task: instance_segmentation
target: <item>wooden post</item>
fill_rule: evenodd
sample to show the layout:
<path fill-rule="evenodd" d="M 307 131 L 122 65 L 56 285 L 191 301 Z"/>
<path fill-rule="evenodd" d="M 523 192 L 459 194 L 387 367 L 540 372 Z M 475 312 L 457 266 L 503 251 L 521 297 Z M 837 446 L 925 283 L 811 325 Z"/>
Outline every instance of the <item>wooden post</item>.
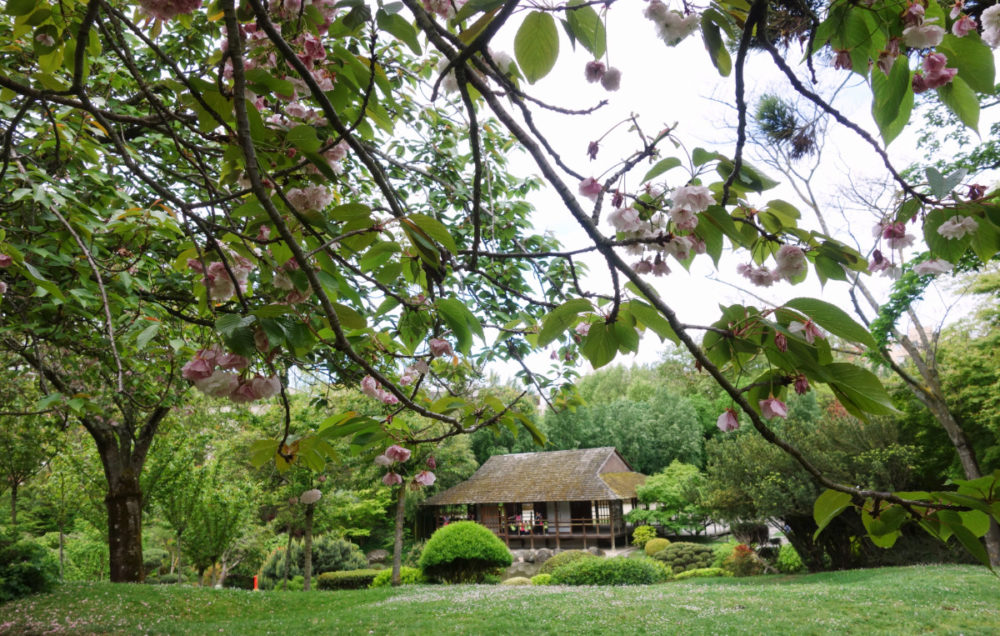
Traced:
<path fill-rule="evenodd" d="M 617 516 L 618 509 L 614 501 L 609 501 L 609 525 L 611 537 L 611 548 L 613 552 L 616 548 L 616 534 Z"/>
<path fill-rule="evenodd" d="M 556 548 L 557 550 L 561 549 L 560 542 L 560 538 L 561 530 L 559 524 L 559 502 L 555 502 L 555 522 L 554 520 L 556 539 Z"/>

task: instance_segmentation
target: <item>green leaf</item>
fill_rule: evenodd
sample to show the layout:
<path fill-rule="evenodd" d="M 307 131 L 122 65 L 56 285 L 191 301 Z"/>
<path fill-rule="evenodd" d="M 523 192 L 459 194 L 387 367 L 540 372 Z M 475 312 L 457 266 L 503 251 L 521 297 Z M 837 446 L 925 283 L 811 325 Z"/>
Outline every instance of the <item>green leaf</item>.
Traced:
<path fill-rule="evenodd" d="M 957 512 L 946 510 L 940 510 L 936 514 L 943 526 L 947 526 L 970 554 L 974 556 L 981 562 L 992 570 L 988 554 L 978 537 L 966 526 L 962 517 Z"/>
<path fill-rule="evenodd" d="M 908 58 L 904 56 L 898 56 L 888 77 L 876 66 L 872 66 L 871 77 L 873 96 L 872 113 L 886 146 L 895 139 L 908 122 L 913 103 L 913 96 Z"/>
<path fill-rule="evenodd" d="M 28 15 L 34 11 L 38 4 L 36 0 L 8 0 L 5 8 L 4 13 L 8 15 L 17 16 Z"/>
<path fill-rule="evenodd" d="M 277 453 L 279 444 L 279 440 L 271 439 L 266 439 L 262 440 L 258 440 L 252 443 L 250 449 L 250 463 L 255 468 L 260 468 L 270 461 Z"/>
<path fill-rule="evenodd" d="M 633 300 L 627 304 L 628 311 L 637 319 L 640 324 L 652 330 L 662 340 L 670 340 L 676 344 L 680 344 L 680 340 L 666 319 L 653 307 L 643 302 L 637 300 Z"/>
<path fill-rule="evenodd" d="M 592 304 L 586 299 L 578 298 L 568 301 L 552 310 L 544 319 L 538 337 L 537 343 L 539 347 L 545 347 L 559 336 L 574 323 L 579 314 L 593 310 Z"/>
<path fill-rule="evenodd" d="M 721 34 L 719 26 L 711 19 L 711 15 L 707 10 L 702 16 L 701 22 L 703 41 L 713 64 L 717 69 L 722 77 L 728 77 L 732 69 L 732 61 L 729 52 L 725 46 Z"/>
<path fill-rule="evenodd" d="M 588 333 L 583 340 L 581 351 L 595 369 L 602 367 L 615 358 L 619 348 L 619 342 L 617 336 L 617 331 L 614 324 L 597 323 L 592 324 Z"/>
<path fill-rule="evenodd" d="M 312 125 L 301 124 L 289 130 L 286 136 L 287 141 L 292 144 L 298 149 L 306 153 L 315 153 L 322 147 L 322 143 L 318 137 L 315 129 Z"/>
<path fill-rule="evenodd" d="M 358 312 L 349 306 L 338 303 L 333 303 L 334 310 L 342 326 L 349 329 L 363 329 L 367 327 L 366 319 Z"/>
<path fill-rule="evenodd" d="M 868 331 L 837 306 L 815 298 L 796 298 L 785 303 L 785 307 L 797 310 L 806 315 L 818 325 L 832 334 L 853 342 L 860 343 L 872 348 L 877 348 L 877 344 Z"/>
<path fill-rule="evenodd" d="M 882 415 L 889 415 L 898 413 L 890 397 L 876 375 L 865 369 L 849 363 L 833 363 L 821 367 L 829 376 L 829 383 L 831 387 L 840 391 L 844 394 L 856 405 L 866 413 Z"/>
<path fill-rule="evenodd" d="M 252 315 L 244 316 L 237 314 L 222 314 L 216 321 L 215 327 L 217 332 L 224 336 L 230 336 L 238 329 L 250 326 L 256 321 L 256 317 Z"/>
<path fill-rule="evenodd" d="M 524 20 L 517 32 L 514 42 L 514 50 L 517 61 L 528 82 L 532 84 L 547 75 L 553 67 L 558 57 L 559 49 L 559 39 L 555 20 L 550 13 L 539 11 L 532 11 Z"/>
<path fill-rule="evenodd" d="M 679 158 L 673 157 L 668 157 L 657 162 L 645 175 L 640 182 L 644 183 L 664 173 L 673 168 L 681 166 L 682 164 Z"/>
<path fill-rule="evenodd" d="M 376 14 L 376 20 L 379 28 L 391 34 L 401 41 L 405 43 L 415 54 L 420 55 L 422 51 L 415 29 L 407 20 L 397 13 L 389 14 L 383 9 L 379 9 Z"/>
<path fill-rule="evenodd" d="M 948 60 L 948 66 L 958 69 L 957 77 L 962 79 L 974 91 L 981 93 L 994 94 L 995 70 L 993 51 L 983 43 L 978 34 L 972 33 L 960 38 L 948 33 L 936 48 L 938 52 L 945 54 Z"/>
<path fill-rule="evenodd" d="M 457 341 L 457 350 L 468 356 L 471 349 L 473 334 L 478 335 L 480 339 L 484 339 L 484 333 L 481 325 L 476 317 L 471 313 L 466 304 L 455 298 L 439 299 L 436 304 L 442 319 L 452 331 Z"/>
<path fill-rule="evenodd" d="M 583 0 L 572 0 L 567 4 L 566 17 L 570 30 L 579 42 L 596 58 L 602 58 L 606 51 L 606 34 L 604 24 L 597 12 L 590 5 L 583 5 Z M 581 8 L 572 8 L 577 6 Z"/>
<path fill-rule="evenodd" d="M 505 0 L 471 0 L 458 11 L 453 19 L 456 23 L 466 19 L 476 13 L 491 11 L 503 5 Z"/>
<path fill-rule="evenodd" d="M 818 497 L 814 505 L 813 517 L 817 525 L 817 529 L 814 534 L 813 539 L 815 540 L 826 526 L 836 517 L 844 511 L 851 503 L 851 495 L 847 493 L 827 489 Z"/>
<path fill-rule="evenodd" d="M 978 133 L 978 125 L 980 108 L 976 94 L 962 78 L 956 76 L 951 82 L 937 89 L 941 101 L 969 128 Z"/>
<path fill-rule="evenodd" d="M 406 217 L 428 236 L 435 240 L 453 254 L 457 254 L 458 249 L 450 233 L 445 225 L 433 217 L 423 214 L 415 213 Z"/>
<path fill-rule="evenodd" d="M 160 327 L 160 323 L 154 323 L 147 327 L 137 336 L 136 345 L 138 350 L 142 351 L 156 335 Z"/>

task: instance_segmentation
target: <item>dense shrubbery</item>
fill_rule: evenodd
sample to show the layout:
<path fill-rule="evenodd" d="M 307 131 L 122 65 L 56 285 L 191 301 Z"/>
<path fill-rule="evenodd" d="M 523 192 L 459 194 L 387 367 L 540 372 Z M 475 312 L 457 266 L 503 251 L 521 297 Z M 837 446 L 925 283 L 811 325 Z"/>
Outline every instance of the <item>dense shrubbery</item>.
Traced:
<path fill-rule="evenodd" d="M 593 558 L 598 558 L 586 551 L 580 550 L 569 550 L 557 554 L 544 562 L 539 570 L 539 574 L 552 574 L 557 567 L 582 559 Z"/>
<path fill-rule="evenodd" d="M 647 525 L 641 525 L 636 527 L 633 533 L 633 545 L 638 548 L 643 549 L 649 540 L 656 538 L 656 530 L 653 526 Z"/>
<path fill-rule="evenodd" d="M 739 544 L 734 549 L 731 555 L 724 561 L 724 568 L 739 577 L 757 575 L 761 573 L 763 569 L 763 562 L 749 546 L 745 544 Z"/>
<path fill-rule="evenodd" d="M 712 547 L 705 545 L 684 542 L 677 542 L 671 544 L 664 549 L 654 555 L 654 557 L 669 566 L 674 574 L 689 570 L 711 567 L 715 555 Z"/>
<path fill-rule="evenodd" d="M 540 586 L 549 585 L 553 584 L 553 578 L 551 574 L 545 573 L 543 574 L 538 574 L 531 578 L 531 584 Z"/>
<path fill-rule="evenodd" d="M 654 538 L 645 543 L 644 550 L 648 556 L 652 556 L 664 549 L 672 543 L 664 538 Z"/>
<path fill-rule="evenodd" d="M 320 590 L 361 589 L 371 587 L 376 577 L 383 571 L 371 569 L 359 569 L 357 570 L 326 572 L 319 575 L 316 579 L 316 588 Z"/>
<path fill-rule="evenodd" d="M 327 572 L 364 569 L 368 565 L 367 560 L 358 546 L 351 542 L 343 539 L 337 539 L 327 536 L 321 536 L 314 539 L 312 554 L 313 575 L 318 575 Z M 285 549 L 278 549 L 270 554 L 261 569 L 261 577 L 271 586 L 283 579 L 285 568 Z M 298 544 L 293 542 L 291 550 L 291 561 L 289 571 L 289 578 L 303 574 L 304 560 L 304 549 Z"/>
<path fill-rule="evenodd" d="M 48 591 L 54 587 L 58 580 L 58 563 L 46 547 L 30 539 L 19 540 L 16 533 L 0 531 L 0 603 L 8 601 L 31 594 Z"/>
<path fill-rule="evenodd" d="M 424 574 L 429 578 L 448 583 L 465 583 L 486 582 L 486 575 L 497 574 L 498 569 L 508 567 L 512 562 L 512 555 L 505 545 L 489 530 L 480 524 L 470 521 L 460 521 L 439 528 L 426 543 L 419 562 Z"/>
<path fill-rule="evenodd" d="M 404 585 L 421 583 L 426 581 L 421 570 L 418 568 L 403 566 L 400 569 L 400 584 Z M 391 586 L 392 568 L 379 570 L 377 574 L 372 581 L 371 588 Z"/>
<path fill-rule="evenodd" d="M 714 556 L 711 567 L 716 568 L 722 568 L 725 562 L 731 555 L 736 546 L 740 544 L 736 540 L 731 540 L 725 543 L 713 544 L 713 550 Z"/>
<path fill-rule="evenodd" d="M 781 546 L 778 555 L 776 566 L 779 571 L 788 574 L 804 571 L 805 567 L 798 553 L 790 543 Z"/>
<path fill-rule="evenodd" d="M 552 581 L 557 584 L 580 585 L 636 585 L 657 583 L 665 581 L 664 572 L 653 563 L 643 559 L 631 559 L 622 557 L 608 558 L 580 559 L 558 567 L 552 574 Z"/>
<path fill-rule="evenodd" d="M 725 569 L 718 567 L 712 567 L 710 568 L 700 568 L 681 572 L 673 576 L 673 580 L 678 581 L 693 578 L 700 578 L 723 577 L 733 576 L 733 574 Z"/>

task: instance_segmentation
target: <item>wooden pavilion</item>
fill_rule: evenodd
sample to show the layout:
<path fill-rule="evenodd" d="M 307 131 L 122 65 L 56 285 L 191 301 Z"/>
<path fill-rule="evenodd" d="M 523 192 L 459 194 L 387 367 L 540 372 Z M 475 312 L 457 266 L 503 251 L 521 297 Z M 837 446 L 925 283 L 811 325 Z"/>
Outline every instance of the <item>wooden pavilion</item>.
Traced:
<path fill-rule="evenodd" d="M 457 520 L 473 520 L 489 528 L 510 547 L 574 547 L 582 544 L 584 548 L 603 542 L 613 549 L 626 543 L 630 529 L 623 516 L 637 504 L 636 486 L 645 482 L 646 476 L 634 471 L 614 447 L 602 448 L 500 455 L 491 457 L 466 481 L 431 497 L 420 505 L 433 508 L 435 528 Z"/>

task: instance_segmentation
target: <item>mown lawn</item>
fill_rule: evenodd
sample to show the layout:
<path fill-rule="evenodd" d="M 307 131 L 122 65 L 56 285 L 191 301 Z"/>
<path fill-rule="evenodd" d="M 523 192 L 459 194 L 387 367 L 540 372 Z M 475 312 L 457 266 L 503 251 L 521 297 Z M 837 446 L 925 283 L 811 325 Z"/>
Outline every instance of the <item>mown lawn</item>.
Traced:
<path fill-rule="evenodd" d="M 792 576 L 775 576 L 746 579 L 709 579 L 652 586 L 607 588 L 593 587 L 418 586 L 391 589 L 313 593 L 279 592 L 259 593 L 171 586 L 92 584 L 67 584 L 52 594 L 32 597 L 0 606 L 0 634 L 285 634 L 566 634 L 919 634 L 1000 634 L 1000 580 L 982 568 L 970 566 L 924 566 Z"/>

